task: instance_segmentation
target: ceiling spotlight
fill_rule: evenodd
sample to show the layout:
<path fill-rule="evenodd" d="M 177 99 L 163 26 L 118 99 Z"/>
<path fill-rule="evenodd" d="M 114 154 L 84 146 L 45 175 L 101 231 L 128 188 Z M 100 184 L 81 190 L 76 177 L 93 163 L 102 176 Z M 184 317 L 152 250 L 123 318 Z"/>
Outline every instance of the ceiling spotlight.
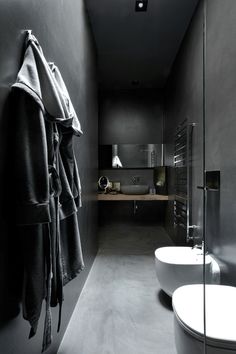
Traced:
<path fill-rule="evenodd" d="M 148 0 L 136 0 L 135 7 L 135 11 L 138 12 L 143 12 L 147 11 Z"/>

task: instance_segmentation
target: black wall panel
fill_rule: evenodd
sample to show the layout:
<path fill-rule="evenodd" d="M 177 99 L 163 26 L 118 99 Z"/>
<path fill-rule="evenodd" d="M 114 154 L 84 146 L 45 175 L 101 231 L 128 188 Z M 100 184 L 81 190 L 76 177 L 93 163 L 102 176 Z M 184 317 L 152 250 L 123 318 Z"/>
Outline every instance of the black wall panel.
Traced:
<path fill-rule="evenodd" d="M 235 118 L 236 106 L 236 78 L 235 73 L 236 43 L 234 39 L 236 35 L 236 2 L 232 0 L 206 0 L 207 8 L 206 35 L 206 122 L 205 126 L 206 130 L 205 140 L 206 146 L 206 171 L 213 171 L 220 170 L 221 178 L 220 192 L 209 192 L 207 198 L 207 224 L 206 237 L 208 250 L 214 254 L 221 264 L 222 276 L 222 283 L 236 286 L 236 260 L 235 256 L 236 246 L 236 226 L 235 222 L 236 208 L 236 192 L 235 188 L 236 172 L 236 146 L 235 142 L 236 132 L 236 122 Z M 188 30 L 176 60 L 167 86 L 166 99 L 165 130 L 164 135 L 165 141 L 168 145 L 166 160 L 171 164 L 173 153 L 173 133 L 178 123 L 186 117 L 198 125 L 194 128 L 193 155 L 193 224 L 200 225 L 199 236 L 202 236 L 202 191 L 196 189 L 197 185 L 202 185 L 203 181 L 202 165 L 203 161 L 203 59 L 203 1 L 201 1 Z M 172 215 L 173 207 L 170 202 L 169 205 L 166 226 L 174 239 L 175 237 Z"/>
<path fill-rule="evenodd" d="M 140 144 L 157 143 L 161 144 L 163 140 L 163 101 L 162 92 L 150 89 L 132 89 L 128 90 L 106 90 L 100 92 L 99 111 L 99 144 Z M 138 203 L 138 210 L 135 216 L 133 213 L 133 201 L 118 203 L 99 202 L 99 215 L 101 223 L 105 223 L 111 220 L 118 223 L 121 220 L 126 223 L 135 222 L 143 222 L 162 223 L 164 219 L 164 211 L 166 204 L 165 202 L 148 202 Z M 119 181 L 124 184 L 132 184 L 132 176 L 140 176 L 142 184 L 147 184 L 152 188 L 154 187 L 153 182 L 153 170 L 130 170 L 114 169 L 112 170 L 100 170 L 100 175 L 105 173 L 111 181 Z"/>
<path fill-rule="evenodd" d="M 135 89 L 131 90 L 120 90 L 102 91 L 100 94 L 99 117 L 99 144 L 137 144 L 162 143 L 163 129 L 163 119 L 162 94 L 156 90 L 148 90 Z"/>
<path fill-rule="evenodd" d="M 203 25 L 202 4 L 200 4 L 192 20 L 172 69 L 172 72 L 166 88 L 165 103 L 165 125 L 164 140 L 166 144 L 166 152 L 165 161 L 169 166 L 173 166 L 174 144 L 174 136 L 177 126 L 186 119 L 190 122 L 197 123 L 193 130 L 193 158 L 192 169 L 193 173 L 192 190 L 194 203 L 192 211 L 193 217 L 193 224 L 200 225 L 199 235 L 201 235 L 202 225 L 202 193 L 197 189 L 197 185 L 202 185 L 203 181 L 203 152 L 202 148 L 203 144 L 203 118 L 202 114 L 203 110 L 203 54 L 202 56 L 203 40 L 202 31 Z M 166 226 L 173 239 L 178 243 L 185 243 L 185 237 L 182 233 L 179 238 L 173 227 L 173 201 L 168 202 L 168 213 Z M 174 191 L 174 174 L 169 182 L 173 193 Z"/>
<path fill-rule="evenodd" d="M 0 352 L 6 354 L 37 354 L 41 352 L 43 317 L 40 321 L 38 332 L 34 338 L 28 341 L 29 327 L 27 322 L 23 320 L 21 314 L 16 317 L 13 316 L 17 309 L 6 301 L 10 298 L 8 285 L 10 281 L 9 263 L 16 272 L 18 265 L 13 253 L 8 253 L 9 240 L 11 239 L 10 226 L 3 217 L 5 210 L 2 197 L 5 190 L 9 188 L 8 181 L 3 181 L 3 176 L 5 172 L 5 162 L 11 159 L 9 148 L 10 141 L 14 146 L 14 127 L 11 135 L 7 137 L 6 132 L 9 125 L 9 113 L 8 98 L 11 86 L 14 82 L 21 64 L 24 45 L 24 29 L 32 29 L 39 41 L 44 51 L 45 57 L 50 61 L 54 61 L 60 69 L 81 123 L 84 132 L 83 136 L 75 140 L 76 157 L 78 162 L 83 190 L 83 206 L 78 215 L 86 268 L 79 276 L 65 287 L 65 298 L 63 310 L 62 325 L 60 333 L 56 335 L 56 329 L 58 310 L 53 311 L 53 333 L 54 339 L 53 344 L 46 353 L 55 354 L 91 266 L 97 249 L 96 231 L 97 221 L 96 184 L 97 176 L 97 129 L 98 125 L 97 117 L 96 57 L 93 39 L 88 21 L 83 0 L 44 0 L 40 1 L 36 0 L 2 0 L 0 6 L 0 212 L 0 280 L 1 284 L 0 299 Z M 18 284 L 12 284 L 14 288 Z"/>

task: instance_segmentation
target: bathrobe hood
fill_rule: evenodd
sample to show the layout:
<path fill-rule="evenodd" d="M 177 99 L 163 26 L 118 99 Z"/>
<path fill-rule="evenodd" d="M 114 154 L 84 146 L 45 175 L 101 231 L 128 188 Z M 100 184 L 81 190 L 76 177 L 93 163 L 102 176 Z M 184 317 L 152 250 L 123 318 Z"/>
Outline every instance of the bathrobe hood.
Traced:
<path fill-rule="evenodd" d="M 82 133 L 80 122 L 76 114 L 65 85 L 58 68 L 52 63 L 47 63 L 43 54 L 43 52 L 36 38 L 29 31 L 26 43 L 27 47 L 25 53 L 23 64 L 18 74 L 16 82 L 12 87 L 16 87 L 21 89 L 28 93 L 40 106 L 43 112 L 47 114 L 47 119 L 54 121 L 73 131 L 74 135 L 81 135 Z"/>

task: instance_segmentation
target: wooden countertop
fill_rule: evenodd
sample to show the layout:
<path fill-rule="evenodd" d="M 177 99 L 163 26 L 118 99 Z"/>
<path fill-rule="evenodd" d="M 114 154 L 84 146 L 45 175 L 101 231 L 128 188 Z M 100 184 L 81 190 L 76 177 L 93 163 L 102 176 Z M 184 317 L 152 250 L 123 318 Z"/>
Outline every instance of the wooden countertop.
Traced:
<path fill-rule="evenodd" d="M 186 203 L 187 201 L 187 197 L 184 195 L 175 195 L 175 200 L 180 201 L 178 202 Z"/>
<path fill-rule="evenodd" d="M 172 196 L 164 195 L 153 194 L 137 195 L 130 195 L 119 193 L 117 194 L 98 194 L 98 200 L 101 201 L 126 201 L 130 200 L 149 201 L 164 201 L 172 199 Z"/>

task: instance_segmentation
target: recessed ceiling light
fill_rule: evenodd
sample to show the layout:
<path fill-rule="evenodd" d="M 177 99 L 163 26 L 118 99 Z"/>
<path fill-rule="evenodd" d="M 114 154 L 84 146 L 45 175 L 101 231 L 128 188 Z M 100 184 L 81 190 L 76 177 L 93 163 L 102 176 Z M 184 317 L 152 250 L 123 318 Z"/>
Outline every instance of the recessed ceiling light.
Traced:
<path fill-rule="evenodd" d="M 148 0 L 136 0 L 135 7 L 135 11 L 138 12 L 143 12 L 147 11 Z"/>

